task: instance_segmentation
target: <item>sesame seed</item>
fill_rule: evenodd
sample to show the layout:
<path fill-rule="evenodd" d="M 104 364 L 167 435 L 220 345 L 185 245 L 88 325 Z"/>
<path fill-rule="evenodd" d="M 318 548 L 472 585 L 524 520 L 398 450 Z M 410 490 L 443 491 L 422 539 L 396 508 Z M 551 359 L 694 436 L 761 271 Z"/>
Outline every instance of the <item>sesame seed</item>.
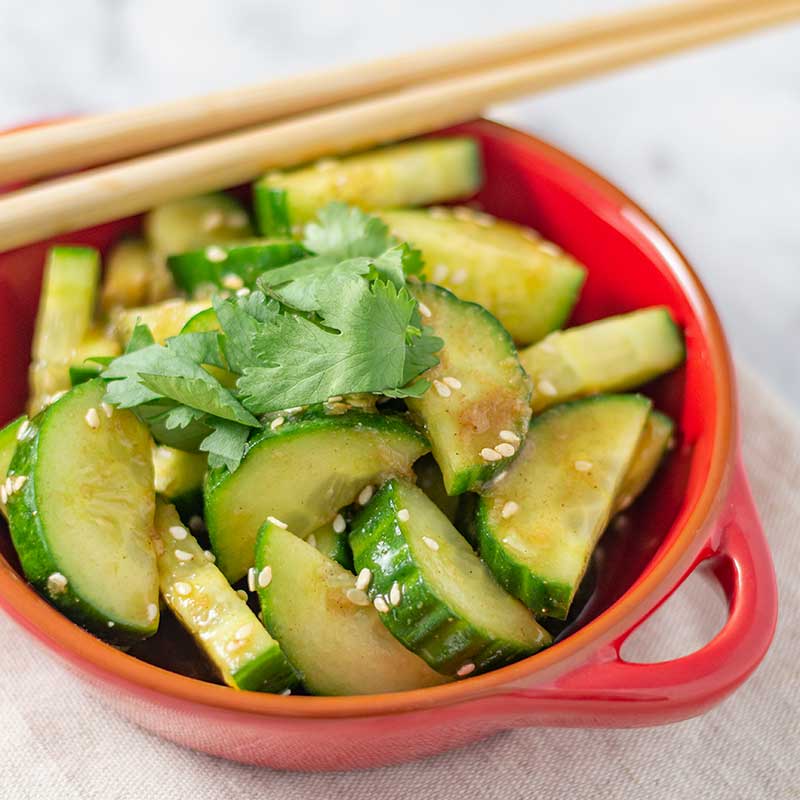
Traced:
<path fill-rule="evenodd" d="M 498 452 L 494 449 L 490 448 L 484 448 L 480 451 L 480 455 L 485 461 L 492 462 L 501 460 L 503 456 Z"/>
<path fill-rule="evenodd" d="M 410 513 L 406 507 L 397 511 L 397 518 L 402 522 L 407 522 L 410 518 Z"/>
<path fill-rule="evenodd" d="M 441 220 L 449 218 L 450 214 L 449 210 L 443 207 L 439 206 L 435 206 L 428 209 L 429 216 L 434 219 Z"/>
<path fill-rule="evenodd" d="M 373 599 L 373 604 L 376 610 L 381 613 L 387 613 L 389 610 L 389 606 L 383 596 L 378 595 Z"/>
<path fill-rule="evenodd" d="M 114 410 L 113 406 L 105 402 L 101 402 L 101 408 L 105 415 L 109 419 L 113 416 Z"/>
<path fill-rule="evenodd" d="M 54 572 L 47 578 L 47 589 L 52 594 L 60 594 L 67 590 L 68 580 L 61 572 Z"/>
<path fill-rule="evenodd" d="M 218 210 L 211 210 L 204 217 L 202 223 L 203 230 L 210 231 L 221 226 L 224 220 L 222 212 Z"/>
<path fill-rule="evenodd" d="M 236 631 L 235 636 L 235 640 L 245 640 L 252 635 L 253 631 L 253 623 L 248 623 L 243 625 Z"/>
<path fill-rule="evenodd" d="M 316 548 L 317 544 L 317 540 L 315 534 L 311 532 L 306 539 L 307 544 L 311 546 Z"/>
<path fill-rule="evenodd" d="M 511 444 L 507 442 L 501 442 L 495 446 L 495 450 L 503 457 L 509 457 L 513 456 L 517 449 Z"/>
<path fill-rule="evenodd" d="M 233 273 L 229 273 L 224 276 L 221 282 L 223 287 L 232 291 L 241 289 L 244 285 L 244 282 L 241 276 Z"/>
<path fill-rule="evenodd" d="M 509 501 L 504 504 L 501 513 L 502 519 L 507 519 L 511 517 L 519 511 L 519 504 L 513 501 Z"/>
<path fill-rule="evenodd" d="M 284 522 L 277 518 L 273 516 L 269 515 L 267 519 L 270 523 L 282 529 L 288 529 L 288 525 Z"/>
<path fill-rule="evenodd" d="M 232 653 L 242 647 L 243 641 L 234 638 L 226 643 L 225 648 L 226 652 Z"/>
<path fill-rule="evenodd" d="M 452 392 L 448 385 L 438 380 L 434 380 L 433 384 L 436 391 L 441 397 L 446 398 L 451 396 Z"/>
<path fill-rule="evenodd" d="M 13 493 L 13 479 L 8 476 L 4 482 L 3 486 L 6 492 L 6 494 L 9 498 Z"/>
<path fill-rule="evenodd" d="M 184 562 L 189 561 L 193 559 L 192 553 L 179 549 L 175 549 L 174 552 L 175 557 L 180 561 Z"/>
<path fill-rule="evenodd" d="M 158 606 L 153 603 L 147 605 L 147 618 L 148 622 L 153 622 L 158 615 Z"/>
<path fill-rule="evenodd" d="M 365 567 L 360 570 L 355 583 L 355 588 L 363 591 L 368 588 L 372 579 L 372 573 L 370 569 Z"/>
<path fill-rule="evenodd" d="M 541 237 L 537 231 L 531 228 L 524 228 L 522 231 L 522 236 L 527 239 L 534 242 L 538 243 Z"/>
<path fill-rule="evenodd" d="M 492 480 L 492 485 L 495 485 L 501 481 L 507 476 L 508 472 L 507 470 L 503 470 L 495 476 Z"/>
<path fill-rule="evenodd" d="M 179 525 L 174 525 L 169 528 L 169 532 L 172 537 L 177 540 L 182 540 L 186 538 L 188 534 L 187 530 L 183 526 Z"/>
<path fill-rule="evenodd" d="M 192 591 L 192 586 L 190 583 L 183 581 L 177 581 L 174 585 L 174 589 L 177 594 L 181 596 L 188 596 Z"/>
<path fill-rule="evenodd" d="M 368 606 L 370 602 L 368 597 L 365 591 L 357 587 L 351 587 L 345 593 L 348 600 L 355 605 L 360 606 Z"/>
<path fill-rule="evenodd" d="M 204 530 L 205 526 L 204 522 L 201 516 L 197 515 L 193 515 L 189 521 L 189 525 L 190 529 L 194 532 L 201 532 Z"/>
<path fill-rule="evenodd" d="M 450 281 L 452 285 L 460 285 L 466 282 L 468 274 L 465 268 L 460 268 L 455 271 L 451 277 Z"/>
<path fill-rule="evenodd" d="M 218 263 L 224 261 L 227 257 L 227 252 L 219 246 L 211 245 L 205 248 L 205 255 L 207 259 L 213 263 Z"/>
<path fill-rule="evenodd" d="M 251 291 L 248 287 L 244 286 L 238 289 L 237 289 L 235 293 L 237 297 L 245 297 L 249 295 Z"/>
<path fill-rule="evenodd" d="M 426 304 L 420 301 L 418 304 L 419 311 L 422 316 L 426 318 L 430 318 L 432 316 L 432 312 Z"/>
<path fill-rule="evenodd" d="M 439 264 L 434 267 L 432 274 L 432 278 L 434 282 L 438 283 L 444 281 L 447 277 L 449 273 L 449 268 L 443 264 Z"/>
<path fill-rule="evenodd" d="M 340 395 L 336 395 L 328 398 L 327 402 L 330 403 L 337 403 L 342 401 L 344 396 Z"/>
<path fill-rule="evenodd" d="M 479 225 L 483 227 L 490 227 L 494 225 L 496 221 L 493 216 L 482 212 L 473 212 L 473 220 Z"/>
<path fill-rule="evenodd" d="M 555 386 L 549 380 L 543 379 L 538 382 L 537 387 L 538 391 L 542 394 L 546 396 L 556 396 L 558 392 Z"/>
<path fill-rule="evenodd" d="M 231 227 L 236 228 L 241 228 L 246 226 L 249 221 L 247 214 L 240 210 L 238 210 L 229 212 L 226 216 L 226 224 Z"/>
<path fill-rule="evenodd" d="M 248 600 L 248 594 L 245 590 L 241 589 L 237 589 L 236 592 L 240 599 L 247 603 Z"/>
<path fill-rule="evenodd" d="M 456 674 L 460 677 L 463 677 L 469 675 L 474 671 L 476 667 L 474 663 L 469 662 L 460 667 Z"/>
<path fill-rule="evenodd" d="M 3 484 L 0 488 L 0 501 L 5 505 L 8 501 L 8 496 L 6 486 Z"/>
<path fill-rule="evenodd" d="M 26 475 L 19 475 L 14 478 L 11 484 L 12 491 L 15 493 L 20 491 L 28 479 Z"/>
<path fill-rule="evenodd" d="M 247 581 L 248 589 L 252 592 L 256 590 L 256 571 L 255 567 L 249 567 L 247 575 Z"/>
<path fill-rule="evenodd" d="M 279 416 L 271 421 L 270 425 L 270 429 L 274 431 L 285 423 L 285 417 Z"/>
<path fill-rule="evenodd" d="M 88 426 L 93 430 L 99 428 L 100 422 L 99 416 L 96 408 L 92 407 L 87 410 L 84 418 Z"/>
<path fill-rule="evenodd" d="M 315 168 L 319 171 L 328 171 L 335 168 L 338 163 L 337 159 L 331 158 L 320 158 L 315 164 Z"/>
<path fill-rule="evenodd" d="M 258 574 L 257 583 L 259 588 L 267 588 L 270 584 L 272 580 L 272 567 L 268 565 L 263 567 Z"/>
<path fill-rule="evenodd" d="M 577 471 L 582 472 L 588 472 L 591 470 L 593 465 L 592 462 L 584 460 L 578 460 L 574 462 L 574 467 Z"/>
<path fill-rule="evenodd" d="M 441 380 L 446 384 L 453 389 L 458 390 L 462 388 L 462 384 L 460 380 L 452 376 L 446 376 Z"/>
<path fill-rule="evenodd" d="M 501 430 L 499 433 L 499 438 L 504 441 L 514 444 L 519 444 L 521 440 L 520 436 L 514 432 L 509 430 Z"/>
<path fill-rule="evenodd" d="M 463 206 L 455 207 L 452 212 L 456 219 L 463 221 L 472 221 L 474 217 L 475 212 L 471 209 Z"/>
<path fill-rule="evenodd" d="M 215 563 L 216 559 L 216 557 L 212 551 L 208 550 L 204 550 L 203 555 L 207 561 L 211 563 Z"/>
<path fill-rule="evenodd" d="M 346 522 L 342 514 L 340 513 L 333 519 L 332 527 L 335 533 L 339 534 L 344 532 L 346 528 Z"/>
<path fill-rule="evenodd" d="M 395 581 L 392 586 L 389 595 L 389 602 L 393 607 L 397 607 L 400 603 L 402 599 L 402 595 L 400 587 L 397 581 Z"/>
<path fill-rule="evenodd" d="M 106 623 L 108 628 L 112 628 L 115 627 L 115 622 L 110 620 Z"/>
<path fill-rule="evenodd" d="M 284 696 L 288 696 L 292 694 L 292 692 L 291 688 L 286 688 L 280 692 L 280 695 Z"/>
<path fill-rule="evenodd" d="M 294 407 L 288 408 L 284 410 L 286 414 L 290 415 L 298 413 L 304 410 L 305 406 L 298 406 Z"/>
<path fill-rule="evenodd" d="M 30 422 L 26 418 L 21 424 L 18 430 L 16 437 L 17 441 L 23 441 L 26 437 L 31 428 Z"/>
<path fill-rule="evenodd" d="M 539 250 L 544 253 L 552 256 L 557 257 L 561 255 L 563 251 L 559 247 L 554 244 L 550 242 L 542 242 L 539 246 Z"/>
<path fill-rule="evenodd" d="M 48 398 L 47 404 L 50 405 L 56 402 L 65 395 L 67 390 L 62 390 L 55 393 Z"/>
<path fill-rule="evenodd" d="M 373 495 L 374 490 L 372 485 L 366 485 L 361 491 L 358 496 L 357 500 L 360 505 L 364 506 L 369 502 Z"/>
<path fill-rule="evenodd" d="M 423 543 L 430 549 L 434 551 L 438 551 L 440 546 L 438 542 L 430 537 L 424 535 L 422 538 Z"/>

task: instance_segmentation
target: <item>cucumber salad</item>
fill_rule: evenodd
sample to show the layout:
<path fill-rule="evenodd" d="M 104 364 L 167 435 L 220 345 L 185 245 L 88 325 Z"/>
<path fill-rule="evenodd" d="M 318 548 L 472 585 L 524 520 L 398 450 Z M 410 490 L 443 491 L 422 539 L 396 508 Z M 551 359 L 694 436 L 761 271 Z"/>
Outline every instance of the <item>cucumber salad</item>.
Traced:
<path fill-rule="evenodd" d="M 120 240 L 103 257 L 90 247 L 56 246 L 48 253 L 33 345 L 28 412 L 0 431 L 0 505 L 26 580 L 70 620 L 117 647 L 132 649 L 176 620 L 189 636 L 190 653 L 233 689 L 288 694 L 352 695 L 401 691 L 465 679 L 533 655 L 552 643 L 557 621 L 566 619 L 599 539 L 612 519 L 643 492 L 673 442 L 674 423 L 635 389 L 685 361 L 683 336 L 666 307 L 649 308 L 566 328 L 585 278 L 586 268 L 535 232 L 458 203 L 473 196 L 482 183 L 481 151 L 472 138 L 452 137 L 415 141 L 267 175 L 254 184 L 252 206 L 225 192 L 183 199 L 150 210 L 137 236 Z"/>

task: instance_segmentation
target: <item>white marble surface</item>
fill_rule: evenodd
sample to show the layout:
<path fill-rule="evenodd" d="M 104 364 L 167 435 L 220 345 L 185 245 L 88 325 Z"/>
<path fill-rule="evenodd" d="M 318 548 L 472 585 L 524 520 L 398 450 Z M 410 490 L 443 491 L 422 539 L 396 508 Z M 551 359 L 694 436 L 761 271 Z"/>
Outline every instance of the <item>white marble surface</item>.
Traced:
<path fill-rule="evenodd" d="M 800 25 L 632 70 L 497 110 L 498 116 L 537 133 L 571 151 L 622 186 L 662 223 L 693 261 L 719 305 L 736 353 L 750 360 L 800 410 L 800 360 L 796 348 L 800 330 Z M 470 0 L 428 0 L 423 4 L 382 0 L 294 0 L 288 4 L 259 0 L 77 0 L 0 0 L 0 125 L 61 113 L 110 109 L 269 78 L 311 67 L 411 50 L 418 46 L 522 27 L 544 21 L 644 3 L 601 0 L 562 0 L 558 3 Z"/>

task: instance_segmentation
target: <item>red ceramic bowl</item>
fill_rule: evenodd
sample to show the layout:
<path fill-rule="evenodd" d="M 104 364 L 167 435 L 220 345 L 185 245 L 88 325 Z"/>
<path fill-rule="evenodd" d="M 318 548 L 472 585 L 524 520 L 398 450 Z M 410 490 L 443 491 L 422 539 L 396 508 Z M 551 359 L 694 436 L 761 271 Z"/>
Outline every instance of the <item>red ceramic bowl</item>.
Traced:
<path fill-rule="evenodd" d="M 595 591 L 569 632 L 548 650 L 506 668 L 441 687 L 403 693 L 360 697 L 288 697 L 242 692 L 179 674 L 108 647 L 63 617 L 34 592 L 18 574 L 5 530 L 0 534 L 6 558 L 0 561 L 0 605 L 47 650 L 68 666 L 112 707 L 142 726 L 183 745 L 234 760 L 292 770 L 338 770 L 386 765 L 440 752 L 505 729 L 534 726 L 613 727 L 659 725 L 702 713 L 723 699 L 747 678 L 763 657 L 772 638 L 777 613 L 776 586 L 771 559 L 741 465 L 736 428 L 736 401 L 731 363 L 720 322 L 700 282 L 675 246 L 632 201 L 577 161 L 534 138 L 483 120 L 455 129 L 477 137 L 483 145 L 488 180 L 477 199 L 489 213 L 534 226 L 589 266 L 589 277 L 573 322 L 581 322 L 654 304 L 667 304 L 687 334 L 688 358 L 684 368 L 646 388 L 658 406 L 679 421 L 679 445 L 651 487 L 630 512 L 628 525 L 608 531 L 602 542 L 603 557 Z M 701 563 L 709 559 L 729 602 L 729 618 L 719 634 L 701 650 L 681 659 L 656 664 L 629 663 L 620 657 L 620 647 L 631 632 Z M 0 422 L 20 413 L 26 396 L 26 373 L 46 242 L 0 255 L 0 370 L 4 384 L 0 405 Z M 60 238 L 104 247 L 137 221 L 127 220 Z M 171 663 L 167 655 L 144 651 L 142 655 L 159 664 Z"/>

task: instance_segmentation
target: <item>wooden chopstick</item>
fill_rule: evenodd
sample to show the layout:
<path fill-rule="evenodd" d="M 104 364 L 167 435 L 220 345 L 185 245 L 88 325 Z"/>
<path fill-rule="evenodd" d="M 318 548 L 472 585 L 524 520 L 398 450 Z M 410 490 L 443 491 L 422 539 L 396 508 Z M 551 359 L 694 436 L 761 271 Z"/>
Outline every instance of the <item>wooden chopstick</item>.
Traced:
<path fill-rule="evenodd" d="M 433 80 L 439 80 L 530 57 L 613 40 L 620 41 L 633 34 L 719 15 L 752 4 L 739 0 L 692 0 L 561 24 L 384 59 L 330 70 L 158 105 L 83 118 L 20 131 L 0 137 L 0 184 L 35 178 L 109 162 L 260 123 Z"/>
<path fill-rule="evenodd" d="M 16 192 L 0 199 L 0 251 L 65 232 L 136 213 L 176 197 L 222 188 L 253 179 L 266 170 L 423 133 L 476 116 L 489 104 L 600 74 L 624 66 L 800 17 L 800 0 L 761 0 L 757 3 L 741 3 L 741 8 L 719 17 L 670 26 L 662 25 L 654 32 L 632 34 L 622 41 L 603 41 L 510 64 L 356 102 L 195 144 L 97 169 Z"/>

